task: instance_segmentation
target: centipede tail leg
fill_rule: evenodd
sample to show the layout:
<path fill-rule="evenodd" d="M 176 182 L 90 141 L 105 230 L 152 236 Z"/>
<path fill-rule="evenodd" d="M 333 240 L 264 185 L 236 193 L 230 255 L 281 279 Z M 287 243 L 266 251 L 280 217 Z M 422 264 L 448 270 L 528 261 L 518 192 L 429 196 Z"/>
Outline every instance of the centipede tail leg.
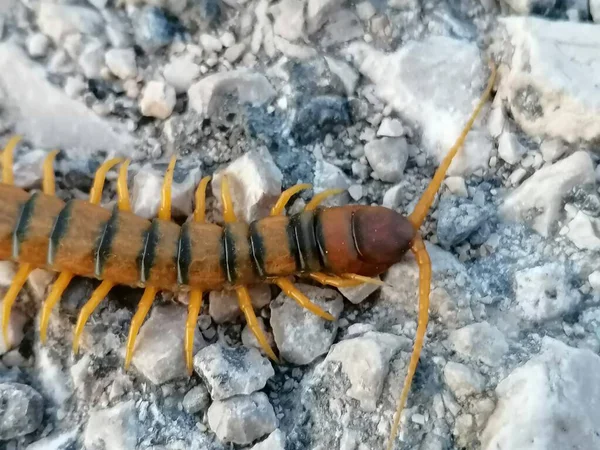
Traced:
<path fill-rule="evenodd" d="M 411 244 L 411 251 L 415 256 L 419 269 L 419 302 L 418 323 L 414 346 L 404 384 L 398 403 L 397 408 L 391 430 L 387 450 L 392 450 L 394 440 L 398 431 L 400 417 L 406 402 L 411 385 L 419 360 L 428 323 L 429 315 L 429 303 L 431 276 L 431 264 L 429 256 L 421 236 L 418 233 Z"/>
<path fill-rule="evenodd" d="M 316 315 L 322 318 L 333 322 L 336 318 L 322 309 L 311 301 L 289 280 L 285 278 L 278 278 L 273 281 L 286 295 L 296 301 L 301 306 Z"/>
<path fill-rule="evenodd" d="M 125 370 L 128 370 L 132 359 L 136 340 L 138 333 L 151 307 L 158 290 L 152 286 L 147 286 L 144 291 L 136 312 L 131 322 L 126 348 L 125 366 Z M 176 156 L 172 156 L 164 178 L 161 195 L 161 204 L 158 213 L 159 220 L 171 220 L 171 195 L 174 169 L 176 162 Z"/>
<path fill-rule="evenodd" d="M 114 283 L 108 280 L 104 280 L 96 289 L 88 301 L 81 310 L 75 327 L 73 343 L 73 353 L 77 354 L 79 349 L 79 342 L 86 323 L 91 315 L 100 303 L 108 294 L 114 285 Z M 93 204 L 99 204 L 101 199 L 102 192 L 108 171 L 123 161 L 121 158 L 114 158 L 103 163 L 96 172 L 94 182 L 90 191 L 90 195 L 89 202 Z M 46 302 L 48 304 L 47 308 L 51 309 L 53 305 L 49 300 L 56 302 L 69 283 L 65 283 L 56 283 Z M 61 276 L 66 273 L 63 280 L 66 280 L 74 275 L 64 271 Z M 53 292 L 56 289 L 58 293 Z"/>
<path fill-rule="evenodd" d="M 344 279 L 337 276 L 334 276 L 319 272 L 313 272 L 308 274 L 307 276 L 321 284 L 325 285 L 329 285 L 337 288 L 348 287 L 353 287 L 362 284 L 362 281 L 357 281 L 349 279 Z"/>
<path fill-rule="evenodd" d="M 189 376 L 193 373 L 193 359 L 194 337 L 198 318 L 202 305 L 202 301 L 203 291 L 196 289 L 192 289 L 190 293 L 187 318 L 186 323 L 184 344 L 184 348 L 186 364 L 186 368 Z M 208 176 L 201 180 L 195 193 L 195 199 L 196 207 L 193 216 L 194 221 L 200 223 L 205 221 L 206 188 L 212 177 Z"/>

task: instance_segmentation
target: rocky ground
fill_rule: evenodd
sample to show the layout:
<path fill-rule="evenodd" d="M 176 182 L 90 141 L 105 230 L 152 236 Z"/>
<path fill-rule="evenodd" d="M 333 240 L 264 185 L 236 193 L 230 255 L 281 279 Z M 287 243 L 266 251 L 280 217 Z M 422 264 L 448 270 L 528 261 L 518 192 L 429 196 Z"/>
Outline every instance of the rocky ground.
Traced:
<path fill-rule="evenodd" d="M 500 64 L 495 99 L 487 105 L 456 162 L 423 229 L 433 264 L 431 320 L 421 361 L 403 418 L 395 449 L 563 450 L 600 448 L 600 165 L 600 24 L 600 3 L 596 0 L 419 1 L 395 0 L 351 3 L 334 0 L 3 0 L 0 6 L 0 144 L 15 132 L 26 137 L 15 157 L 16 182 L 27 189 L 40 187 L 40 163 L 49 149 L 62 149 L 56 164 L 59 197 L 87 198 L 95 168 L 110 155 L 131 157 L 130 186 L 134 211 L 145 218 L 156 215 L 163 173 L 171 154 L 179 155 L 173 195 L 176 217 L 181 221 L 192 211 L 194 186 L 206 174 L 231 173 L 238 216 L 248 221 L 265 214 L 281 190 L 300 182 L 314 183 L 315 191 L 343 187 L 347 192 L 329 203 L 381 204 L 409 214 L 485 87 L 490 56 Z M 338 319 L 332 324 L 315 317 L 278 292 L 261 285 L 251 292 L 260 320 L 285 363 L 274 365 L 261 354 L 230 293 L 210 292 L 198 324 L 194 376 L 187 379 L 182 352 L 186 297 L 160 294 L 139 336 L 131 371 L 123 371 L 125 338 L 141 291 L 115 287 L 87 325 L 80 355 L 70 353 L 76 314 L 97 284 L 83 278 L 73 281 L 51 319 L 48 344 L 39 343 L 38 312 L 53 276 L 40 271 L 33 273 L 10 320 L 13 350 L 0 340 L 0 447 L 13 450 L 120 449 L 370 450 L 384 448 L 416 330 L 418 270 L 411 255 L 384 276 L 387 286 L 334 290 L 303 283 L 300 289 Z M 218 183 L 212 183 L 208 217 L 219 223 Z M 115 202 L 115 174 L 110 173 L 102 204 Z M 6 289 L 15 273 L 13 265 L 1 265 L 0 284 Z M 289 209 L 300 210 L 310 194 L 298 198 Z"/>

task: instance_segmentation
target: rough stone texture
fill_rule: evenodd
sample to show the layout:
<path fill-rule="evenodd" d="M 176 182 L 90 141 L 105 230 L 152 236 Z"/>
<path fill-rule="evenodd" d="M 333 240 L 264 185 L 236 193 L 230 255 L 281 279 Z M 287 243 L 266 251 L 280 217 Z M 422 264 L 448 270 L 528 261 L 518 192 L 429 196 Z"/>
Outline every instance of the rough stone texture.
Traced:
<path fill-rule="evenodd" d="M 186 56 L 173 58 L 164 68 L 163 74 L 167 82 L 174 87 L 177 93 L 182 93 L 187 91 L 193 83 L 196 78 L 200 75 L 200 66 L 193 61 L 193 58 Z"/>
<path fill-rule="evenodd" d="M 277 426 L 277 419 L 266 395 L 260 391 L 253 394 L 233 397 L 226 400 L 213 402 L 208 411 L 208 421 L 210 427 L 221 441 L 246 445 L 274 431 Z"/>
<path fill-rule="evenodd" d="M 196 371 L 205 381 L 213 400 L 223 400 L 238 395 L 247 395 L 264 388 L 268 379 L 274 376 L 274 370 L 269 360 L 261 355 L 259 351 L 253 348 L 239 347 L 232 348 L 218 343 L 206 347 L 198 352 L 194 358 L 194 367 Z"/>
<path fill-rule="evenodd" d="M 300 365 L 308 364 L 321 355 L 327 352 L 333 342 L 338 328 L 337 321 L 331 322 L 319 317 L 296 303 L 296 301 L 281 293 L 271 304 L 271 325 L 276 343 L 282 358 L 292 363 Z M 343 310 L 343 301 L 340 294 L 331 289 L 325 289 L 297 283 L 296 287 L 314 303 L 318 306 L 331 314 L 337 319 Z"/>
<path fill-rule="evenodd" d="M 469 200 L 456 197 L 451 197 L 442 200 L 439 205 L 438 211 L 437 235 L 441 244 L 446 247 L 460 244 L 466 240 L 474 233 L 483 226 L 489 216 L 484 209 Z"/>
<path fill-rule="evenodd" d="M 14 120 L 14 132 L 23 135 L 35 145 L 45 148 L 59 148 L 65 150 L 76 148 L 79 152 L 84 151 L 92 152 L 106 149 L 121 154 L 127 154 L 133 146 L 133 140 L 124 127 L 100 118 L 79 102 L 72 100 L 60 89 L 51 84 L 46 80 L 42 71 L 29 61 L 22 51 L 7 42 L 0 45 L 0 67 L 4 67 L 0 74 L 0 96 L 4 109 L 9 111 Z"/>
<path fill-rule="evenodd" d="M 64 450 L 69 448 L 69 446 L 74 446 L 77 436 L 77 430 L 71 430 L 73 431 L 60 432 L 56 432 L 44 438 L 30 444 L 27 448 L 27 450 Z"/>
<path fill-rule="evenodd" d="M 115 75 L 119 78 L 124 80 L 130 78 L 134 78 L 137 74 L 137 67 L 135 53 L 133 49 L 109 49 L 105 55 L 105 61 L 107 66 L 111 71 Z"/>
<path fill-rule="evenodd" d="M 99 13 L 94 9 L 82 6 L 61 4 L 55 4 L 48 2 L 41 2 L 39 8 L 37 19 L 37 23 L 43 33 L 50 37 L 57 44 L 63 41 L 66 36 L 76 33 L 80 33 L 94 36 L 103 33 L 104 25 L 104 21 Z"/>
<path fill-rule="evenodd" d="M 189 414 L 193 414 L 197 413 L 206 409 L 210 403 L 210 396 L 207 389 L 204 384 L 199 384 L 188 391 L 184 397 L 182 401 L 182 405 L 185 411 Z"/>
<path fill-rule="evenodd" d="M 27 321 L 27 317 L 17 309 L 13 307 L 8 325 L 8 336 L 10 340 L 10 348 L 4 340 L 4 335 L 0 332 L 0 355 L 3 354 L 12 348 L 15 348 L 19 346 L 24 336 L 23 328 Z M 0 321 L 2 318 L 2 310 L 0 309 Z M 0 308 L 2 307 L 2 301 L 0 301 Z"/>
<path fill-rule="evenodd" d="M 278 429 L 273 432 L 264 440 L 258 443 L 251 448 L 251 450 L 285 450 L 285 436 L 281 430 Z"/>
<path fill-rule="evenodd" d="M 363 43 L 354 43 L 349 46 L 347 52 L 361 72 L 376 84 L 376 94 L 390 105 L 401 115 L 420 124 L 423 130 L 423 144 L 430 155 L 434 156 L 438 164 L 457 138 L 485 87 L 487 75 L 477 46 L 468 42 L 440 36 L 433 36 L 420 41 L 409 42 L 394 53 L 384 54 Z M 487 168 L 491 149 L 487 129 L 479 125 L 478 120 L 465 143 L 464 147 L 451 164 L 448 174 L 457 175 L 469 173 L 479 168 Z"/>
<path fill-rule="evenodd" d="M 142 92 L 142 97 L 140 101 L 140 110 L 143 115 L 160 119 L 166 119 L 172 114 L 176 101 L 176 94 L 174 88 L 161 81 L 150 81 L 145 87 Z"/>
<path fill-rule="evenodd" d="M 590 155 L 583 151 L 579 151 L 566 158 L 535 172 L 529 179 L 507 196 L 500 208 L 501 214 L 507 219 L 529 222 L 533 229 L 544 236 L 548 236 L 555 230 L 557 221 L 562 211 L 562 200 L 573 187 L 595 182 L 594 166 Z"/>
<path fill-rule="evenodd" d="M 91 412 L 84 434 L 84 446 L 88 449 L 104 448 L 114 450 L 130 450 L 136 446 L 140 426 L 137 416 L 134 401 L 128 401 L 106 409 L 97 410 Z"/>
<path fill-rule="evenodd" d="M 593 81 L 600 77 L 600 29 L 592 24 L 547 20 L 534 17 L 510 17 L 499 19 L 506 33 L 499 33 L 498 43 L 508 55 L 509 70 L 502 78 L 498 94 L 500 99 L 506 99 L 510 109 L 518 124 L 529 134 L 562 138 L 568 142 L 576 142 L 581 139 L 592 140 L 600 137 L 600 87 Z M 507 37 L 510 46 L 505 45 Z"/>
<path fill-rule="evenodd" d="M 502 364 L 502 359 L 509 350 L 508 344 L 502 333 L 498 329 L 486 322 L 475 323 L 451 332 L 449 336 L 449 342 L 454 351 L 473 360 L 481 362 L 489 366 L 498 366 Z"/>
<path fill-rule="evenodd" d="M 542 350 L 522 366 L 517 368 L 497 386 L 496 391 L 499 400 L 496 408 L 489 420 L 482 436 L 482 449 L 487 450 L 505 450 L 523 448 L 534 450 L 556 450 L 568 448 L 592 449 L 600 447 L 600 417 L 596 413 L 600 399 L 600 357 L 588 350 L 576 349 L 546 336 L 542 341 Z"/>
<path fill-rule="evenodd" d="M 242 315 L 241 311 L 239 307 L 239 303 L 236 292 L 232 290 L 224 290 L 222 291 L 211 291 L 209 294 L 209 314 L 214 321 L 219 324 L 234 320 Z M 248 288 L 253 308 L 257 311 L 268 305 L 271 300 L 271 290 L 269 284 L 262 284 Z"/>
<path fill-rule="evenodd" d="M 578 211 L 574 218 L 567 224 L 567 237 L 580 249 L 585 249 L 595 251 L 600 250 L 600 219 L 592 217 L 580 211 Z"/>
<path fill-rule="evenodd" d="M 449 361 L 444 367 L 444 380 L 457 398 L 461 398 L 480 393 L 483 391 L 485 384 L 485 380 L 483 376 L 464 364 Z"/>
<path fill-rule="evenodd" d="M 354 304 L 358 304 L 362 302 L 366 299 L 372 294 L 380 288 L 380 286 L 376 284 L 370 283 L 364 283 L 354 287 L 349 287 L 337 288 L 347 300 Z M 380 277 L 375 277 L 378 279 Z"/>
<path fill-rule="evenodd" d="M 186 309 L 180 305 L 170 305 L 168 306 L 157 306 L 151 312 L 150 316 L 142 326 L 137 339 L 132 364 L 146 377 L 154 384 L 161 384 L 171 380 L 185 377 L 187 374 L 182 351 L 172 351 L 176 349 L 183 349 L 185 324 L 187 313 Z M 198 351 L 206 345 L 200 332 L 197 329 L 194 338 L 194 350 Z"/>
<path fill-rule="evenodd" d="M 44 410 L 44 401 L 41 395 L 34 389 L 26 385 L 18 383 L 0 383 L 0 440 L 8 440 L 29 434 L 36 430 L 40 426 L 42 422 Z"/>
<path fill-rule="evenodd" d="M 364 149 L 367 160 L 379 178 L 383 181 L 394 183 L 399 182 L 402 178 L 408 158 L 408 144 L 404 138 L 393 138 L 386 137 L 374 140 L 366 144 Z"/>

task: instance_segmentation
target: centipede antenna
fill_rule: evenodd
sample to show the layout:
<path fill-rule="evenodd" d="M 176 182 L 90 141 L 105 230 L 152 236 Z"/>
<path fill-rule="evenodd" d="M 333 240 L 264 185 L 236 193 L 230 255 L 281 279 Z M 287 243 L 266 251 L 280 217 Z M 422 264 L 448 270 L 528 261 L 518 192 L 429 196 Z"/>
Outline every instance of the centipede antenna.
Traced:
<path fill-rule="evenodd" d="M 463 145 L 470 130 L 478 115 L 490 96 L 495 82 L 496 74 L 496 67 L 492 60 L 491 65 L 491 72 L 486 89 L 482 95 L 476 107 L 473 111 L 468 121 L 457 140 L 443 160 L 436 171 L 432 180 L 415 207 L 408 219 L 413 225 L 415 229 L 419 229 L 428 213 L 439 189 L 444 179 L 448 169 L 458 151 Z"/>
<path fill-rule="evenodd" d="M 269 358 L 278 363 L 279 361 L 269 344 L 259 324 L 252 306 L 250 295 L 246 287 L 240 286 L 236 288 L 240 308 L 245 316 L 248 326 Z"/>
<path fill-rule="evenodd" d="M 196 190 L 195 195 L 195 200 L 196 206 L 194 212 L 194 221 L 199 223 L 205 221 L 206 193 L 207 187 L 211 179 L 211 176 L 205 176 L 200 182 Z"/>
<path fill-rule="evenodd" d="M 202 306 L 202 291 L 194 289 L 192 289 L 190 293 L 188 309 L 188 314 L 186 322 L 184 347 L 186 360 L 186 365 L 188 376 L 191 376 L 193 372 L 193 355 L 194 337 L 199 313 Z"/>
<path fill-rule="evenodd" d="M 273 216 L 280 215 L 284 211 L 285 207 L 289 201 L 294 195 L 303 190 L 311 189 L 312 185 L 308 184 L 298 184 L 291 187 L 286 190 L 281 194 L 276 203 L 271 210 L 270 215 Z"/>
<path fill-rule="evenodd" d="M 13 170 L 14 152 L 18 144 L 22 140 L 22 136 L 12 136 L 9 140 L 4 149 L 2 156 L 2 182 L 6 184 L 14 184 L 14 174 Z"/>
<path fill-rule="evenodd" d="M 126 349 L 125 370 L 128 370 L 130 365 L 137 336 L 140 328 L 149 311 L 157 292 L 157 289 L 153 287 L 146 287 L 143 294 L 135 314 L 131 322 Z"/>
<path fill-rule="evenodd" d="M 107 173 L 110 169 L 118 164 L 123 161 L 122 158 L 114 158 L 104 162 L 96 172 L 94 182 L 90 191 L 89 202 L 93 204 L 99 204 L 101 199 L 103 189 Z"/>
<path fill-rule="evenodd" d="M 411 251 L 415 256 L 419 269 L 419 303 L 418 322 L 414 346 L 404 384 L 398 403 L 387 446 L 387 450 L 392 450 L 394 441 L 398 430 L 400 418 L 408 396 L 413 378 L 418 364 L 427 328 L 429 316 L 429 301 L 431 277 L 431 264 L 429 256 L 421 236 L 417 233 L 411 245 Z"/>
<path fill-rule="evenodd" d="M 159 219 L 164 220 L 171 220 L 171 201 L 172 203 L 171 195 L 173 179 L 173 175 L 176 162 L 176 156 L 174 155 L 171 159 L 166 172 L 163 184 L 161 198 L 161 205 L 158 214 Z"/>
<path fill-rule="evenodd" d="M 118 203 L 118 207 L 120 211 L 131 211 L 131 207 L 128 188 L 127 179 L 128 168 L 130 163 L 130 159 L 126 159 L 120 167 L 117 185 Z"/>
<path fill-rule="evenodd" d="M 96 289 L 88 301 L 81 310 L 75 327 L 73 343 L 73 353 L 77 355 L 79 348 L 79 343 L 81 335 L 88 320 L 91 315 L 101 302 L 108 294 L 114 285 L 114 283 L 105 279 Z"/>
<path fill-rule="evenodd" d="M 60 150 L 54 150 L 49 152 L 44 161 L 43 166 L 43 180 L 42 185 L 44 194 L 49 195 L 55 195 L 56 187 L 54 171 L 53 165 L 56 157 Z"/>
<path fill-rule="evenodd" d="M 335 317 L 322 309 L 311 301 L 289 280 L 285 278 L 278 278 L 273 281 L 286 295 L 293 299 L 302 307 L 308 310 L 314 314 L 322 318 L 330 321 L 334 321 Z"/>
<path fill-rule="evenodd" d="M 314 210 L 327 198 L 333 196 L 338 195 L 344 192 L 344 189 L 329 189 L 316 194 L 306 206 L 304 209 L 306 211 L 310 211 Z"/>

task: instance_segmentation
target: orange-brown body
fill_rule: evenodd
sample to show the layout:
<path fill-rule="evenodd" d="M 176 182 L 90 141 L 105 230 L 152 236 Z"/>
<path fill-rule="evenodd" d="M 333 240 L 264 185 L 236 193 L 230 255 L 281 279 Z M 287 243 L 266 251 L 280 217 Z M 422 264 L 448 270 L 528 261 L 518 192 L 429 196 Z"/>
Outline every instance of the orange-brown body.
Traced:
<path fill-rule="evenodd" d="M 187 222 L 183 226 L 161 219 L 147 220 L 125 211 L 111 210 L 78 199 L 66 203 L 56 197 L 39 193 L 31 194 L 11 185 L 0 184 L 0 259 L 9 259 L 58 272 L 67 271 L 79 276 L 110 280 L 114 283 L 136 287 L 153 286 L 160 290 L 198 289 L 202 291 L 217 290 L 230 286 L 258 284 L 268 278 L 323 271 L 333 274 L 353 273 L 368 276 L 377 275 L 399 260 L 409 247 L 415 230 L 404 217 L 387 208 L 356 205 L 319 209 L 290 216 L 269 216 L 249 224 L 237 222 L 227 224 L 223 227 L 206 223 Z"/>

